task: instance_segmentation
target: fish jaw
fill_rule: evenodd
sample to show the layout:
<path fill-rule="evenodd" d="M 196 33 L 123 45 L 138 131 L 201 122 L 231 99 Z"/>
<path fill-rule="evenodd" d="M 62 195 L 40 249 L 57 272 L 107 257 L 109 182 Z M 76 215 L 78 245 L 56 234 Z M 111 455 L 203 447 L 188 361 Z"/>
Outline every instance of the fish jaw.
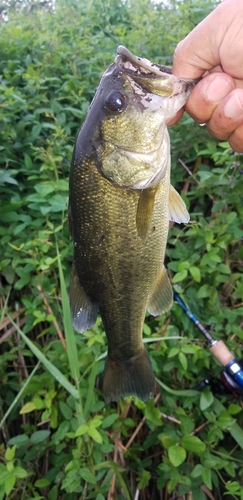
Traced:
<path fill-rule="evenodd" d="M 151 92 L 155 95 L 171 99 L 165 99 L 163 109 L 166 109 L 166 123 L 174 117 L 177 112 L 186 102 L 198 79 L 179 78 L 172 74 L 172 70 L 170 67 L 154 63 L 145 58 L 141 58 L 132 54 L 125 46 L 119 46 L 117 50 L 117 56 L 115 60 L 116 64 L 127 72 L 133 80 L 141 85 L 141 87 Z M 169 116 L 171 112 L 173 116 Z"/>

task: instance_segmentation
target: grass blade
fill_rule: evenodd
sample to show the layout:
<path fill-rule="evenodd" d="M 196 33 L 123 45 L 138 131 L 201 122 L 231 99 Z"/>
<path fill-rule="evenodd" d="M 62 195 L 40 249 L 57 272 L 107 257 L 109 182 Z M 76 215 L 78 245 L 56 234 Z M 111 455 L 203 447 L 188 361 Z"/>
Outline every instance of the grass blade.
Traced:
<path fill-rule="evenodd" d="M 192 389 L 180 390 L 174 390 L 170 388 L 167 386 L 157 378 L 156 377 L 156 382 L 164 389 L 169 393 L 174 395 L 177 396 L 183 396 L 194 397 L 199 395 L 198 391 Z"/>
<path fill-rule="evenodd" d="M 11 322 L 30 349 L 37 358 L 61 385 L 76 399 L 78 399 L 79 395 L 77 390 L 56 367 L 52 364 L 38 348 L 23 332 L 18 326 L 12 319 L 8 313 L 7 315 Z"/>
<path fill-rule="evenodd" d="M 36 365 L 33 370 L 30 374 L 28 378 L 24 383 L 22 387 L 17 395 L 11 404 L 0 422 L 0 429 L 1 429 L 9 415 L 10 415 L 13 409 L 19 401 L 21 398 L 25 390 L 33 376 L 39 367 L 41 363 L 40 364 L 40 360 Z"/>
<path fill-rule="evenodd" d="M 58 246 L 57 247 L 57 252 L 59 273 L 61 289 L 62 303 L 63 317 L 65 337 L 67 345 L 67 351 L 69 362 L 70 369 L 72 376 L 78 386 L 80 378 L 80 373 L 78 355 L 77 347 L 76 342 L 75 335 L 72 323 L 70 311 L 69 301 L 67 292 L 64 278 Z"/>
<path fill-rule="evenodd" d="M 70 371 L 74 380 L 76 384 L 78 397 L 78 401 L 76 402 L 77 416 L 80 425 L 84 423 L 85 421 L 83 409 L 82 397 L 79 389 L 80 381 L 80 372 L 77 346 L 75 337 L 75 333 L 73 327 L 71 318 L 69 301 L 65 283 L 58 245 L 56 245 L 59 273 L 61 289 L 64 330 L 67 347 L 67 352 L 69 363 Z"/>
<path fill-rule="evenodd" d="M 95 361 L 92 363 L 91 372 L 89 376 L 89 381 L 87 397 L 86 397 L 84 409 L 84 415 L 87 420 L 89 418 L 91 402 L 93 397 L 93 393 L 95 384 L 97 369 L 97 362 Z"/>

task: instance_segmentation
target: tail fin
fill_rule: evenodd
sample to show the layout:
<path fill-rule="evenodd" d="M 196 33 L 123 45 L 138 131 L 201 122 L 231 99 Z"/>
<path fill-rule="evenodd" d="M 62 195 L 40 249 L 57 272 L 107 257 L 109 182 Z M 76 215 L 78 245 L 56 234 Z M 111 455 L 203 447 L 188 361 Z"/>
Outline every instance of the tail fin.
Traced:
<path fill-rule="evenodd" d="M 120 361 L 111 360 L 108 355 L 106 362 L 103 381 L 103 392 L 105 400 L 107 403 L 111 401 L 116 401 L 126 396 L 133 395 L 144 401 L 153 397 L 155 390 L 155 379 L 148 354 L 145 348 L 142 352 L 128 360 Z"/>

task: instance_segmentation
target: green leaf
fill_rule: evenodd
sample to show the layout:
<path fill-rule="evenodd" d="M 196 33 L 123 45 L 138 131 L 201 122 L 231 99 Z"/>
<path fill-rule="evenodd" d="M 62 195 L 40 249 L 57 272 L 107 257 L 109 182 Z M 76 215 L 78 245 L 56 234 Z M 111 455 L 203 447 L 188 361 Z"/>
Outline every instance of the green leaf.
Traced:
<path fill-rule="evenodd" d="M 46 479 L 47 478 L 43 478 L 41 479 L 40 479 L 36 481 L 35 480 L 34 486 L 38 488 L 44 488 L 50 485 L 50 480 Z"/>
<path fill-rule="evenodd" d="M 240 426 L 236 423 L 233 424 L 233 425 L 229 427 L 229 432 L 234 439 L 241 448 L 243 451 L 243 431 Z M 225 408 L 220 401 L 216 398 L 214 398 L 214 401 L 213 408 L 217 415 L 219 415 L 222 411 L 226 410 Z"/>
<path fill-rule="evenodd" d="M 198 283 L 202 282 L 201 281 L 201 273 L 199 268 L 195 266 L 191 266 L 189 269 L 189 271 L 193 279 Z"/>
<path fill-rule="evenodd" d="M 70 428 L 70 421 L 64 420 L 65 421 L 61 422 L 58 428 L 53 436 L 53 441 L 54 439 L 55 444 L 57 444 L 64 439 L 68 432 Z"/>
<path fill-rule="evenodd" d="M 199 289 L 196 295 L 197 299 L 200 299 L 208 297 L 211 295 L 211 287 L 207 284 L 203 284 Z"/>
<path fill-rule="evenodd" d="M 224 468 L 228 475 L 229 474 L 231 477 L 235 477 L 236 475 L 236 471 L 233 463 L 232 462 L 228 462 L 224 467 Z"/>
<path fill-rule="evenodd" d="M 8 171 L 0 169 L 0 186 L 5 184 L 6 183 L 17 185 L 18 185 L 18 183 L 15 178 L 12 177 Z"/>
<path fill-rule="evenodd" d="M 231 273 L 231 269 L 229 267 L 222 263 L 220 263 L 217 267 L 217 271 L 220 273 L 226 274 L 230 274 Z"/>
<path fill-rule="evenodd" d="M 13 475 L 8 472 L 10 471 L 4 470 L 2 472 L 1 470 L 0 479 L 0 485 L 3 485 L 6 481 L 8 478 L 12 476 Z"/>
<path fill-rule="evenodd" d="M 174 446 L 176 444 L 177 440 L 175 437 L 169 435 L 161 434 L 160 433 L 159 437 L 165 449 L 169 449 L 169 448 Z"/>
<path fill-rule="evenodd" d="M 30 156 L 28 155 L 30 154 L 25 153 L 24 155 L 24 159 L 26 167 L 29 169 L 33 168 L 32 167 L 32 160 Z"/>
<path fill-rule="evenodd" d="M 22 467 L 16 466 L 14 469 L 13 473 L 15 477 L 20 479 L 23 478 L 27 477 L 28 476 L 28 472 L 24 469 Z"/>
<path fill-rule="evenodd" d="M 203 470 L 204 472 L 204 467 L 200 464 L 196 464 L 196 465 L 193 469 L 190 475 L 191 475 L 192 478 L 196 478 L 202 475 Z"/>
<path fill-rule="evenodd" d="M 186 415 L 181 415 L 183 414 L 178 413 L 178 417 L 181 423 L 181 430 L 183 434 L 189 434 L 193 431 L 195 427 L 195 423 L 194 422 L 191 418 Z"/>
<path fill-rule="evenodd" d="M 173 445 L 175 446 L 171 446 L 168 450 L 168 456 L 171 463 L 174 467 L 178 467 L 180 465 L 185 461 L 186 457 L 186 451 L 181 446 Z"/>
<path fill-rule="evenodd" d="M 87 483 L 94 484 L 96 483 L 96 479 L 95 477 L 90 470 L 86 467 L 80 469 L 80 475 Z"/>
<path fill-rule="evenodd" d="M 7 448 L 5 452 L 5 459 L 9 461 L 14 459 L 16 450 L 16 445 L 11 448 Z"/>
<path fill-rule="evenodd" d="M 186 269 L 183 270 L 175 274 L 172 280 L 173 283 L 177 283 L 184 280 L 187 276 L 188 274 L 188 270 Z"/>
<path fill-rule="evenodd" d="M 111 413 L 111 414 L 104 418 L 103 422 L 102 423 L 102 428 L 105 429 L 112 426 L 114 422 L 116 422 L 119 417 L 120 416 L 116 413 Z"/>
<path fill-rule="evenodd" d="M 207 468 L 205 468 L 202 473 L 202 479 L 204 483 L 210 491 L 211 489 L 212 491 L 212 484 L 211 473 L 211 469 Z"/>
<path fill-rule="evenodd" d="M 4 484 L 4 487 L 6 495 L 9 495 L 10 493 L 14 488 L 16 480 L 16 476 L 15 478 L 12 474 L 12 476 L 7 477 Z"/>
<path fill-rule="evenodd" d="M 93 427 L 89 427 L 87 433 L 88 431 L 89 436 L 96 442 L 100 444 L 104 443 L 103 442 L 102 436 L 101 435 L 99 431 L 97 431 L 97 429 Z"/>
<path fill-rule="evenodd" d="M 206 389 L 202 391 L 200 398 L 200 407 L 201 411 L 204 411 L 211 406 L 214 400 L 214 397 L 212 393 L 209 389 L 210 388 L 206 388 Z"/>
<path fill-rule="evenodd" d="M 50 430 L 40 430 L 33 433 L 30 438 L 31 443 L 35 445 L 40 443 L 47 439 L 50 435 Z"/>
<path fill-rule="evenodd" d="M 88 431 L 89 427 L 87 424 L 81 424 L 76 431 L 75 434 L 76 437 L 84 435 Z"/>
<path fill-rule="evenodd" d="M 240 413 L 242 411 L 242 407 L 239 405 L 237 405 L 233 403 L 231 403 L 228 407 L 228 412 L 230 415 L 234 415 Z"/>
<path fill-rule="evenodd" d="M 217 422 L 219 426 L 223 428 L 227 427 L 231 427 L 236 421 L 228 412 L 227 410 L 224 410 L 219 414 Z"/>
<path fill-rule="evenodd" d="M 138 481 L 137 485 L 139 489 L 143 489 L 147 487 L 151 478 L 151 473 L 149 471 L 145 470 L 143 470 Z"/>
<path fill-rule="evenodd" d="M 192 435 L 187 435 L 182 437 L 181 443 L 182 447 L 187 451 L 190 451 L 200 455 L 206 448 L 205 444 L 197 437 Z"/>
<path fill-rule="evenodd" d="M 188 367 L 187 360 L 187 359 L 184 353 L 182 352 L 180 352 L 178 356 L 178 358 L 184 370 L 187 371 L 187 365 Z"/>
<path fill-rule="evenodd" d="M 65 419 L 69 420 L 71 419 L 73 415 L 73 411 L 71 409 L 65 402 L 61 401 L 60 400 L 60 404 L 59 402 L 61 412 Z"/>
<path fill-rule="evenodd" d="M 8 441 L 8 443 L 11 447 L 11 445 L 16 445 L 17 448 L 23 446 L 27 446 L 27 445 L 29 442 L 29 438 L 28 436 L 24 434 L 20 434 L 15 436 Z"/>
<path fill-rule="evenodd" d="M 162 422 L 161 413 L 159 409 L 154 405 L 154 400 L 152 399 L 148 401 L 147 401 L 144 412 L 147 419 L 152 422 L 155 426 L 161 426 Z"/>
<path fill-rule="evenodd" d="M 168 353 L 168 358 L 170 358 L 176 356 L 179 352 L 179 347 L 174 346 L 174 347 L 171 348 Z"/>
<path fill-rule="evenodd" d="M 31 412 L 35 410 L 36 410 L 36 406 L 34 402 L 31 401 L 24 404 L 19 413 L 22 414 L 30 413 Z"/>
<path fill-rule="evenodd" d="M 97 428 L 97 427 L 101 426 L 103 418 L 103 416 L 101 415 L 97 415 L 91 419 L 88 423 L 89 427 Z"/>

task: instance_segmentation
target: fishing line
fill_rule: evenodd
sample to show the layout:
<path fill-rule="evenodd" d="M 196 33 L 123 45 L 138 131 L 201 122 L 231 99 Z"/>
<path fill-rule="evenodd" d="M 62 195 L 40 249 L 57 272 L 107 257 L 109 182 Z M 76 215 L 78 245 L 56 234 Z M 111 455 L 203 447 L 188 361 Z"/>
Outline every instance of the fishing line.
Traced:
<path fill-rule="evenodd" d="M 206 339 L 211 353 L 216 357 L 224 368 L 221 373 L 221 381 L 226 390 L 227 391 L 233 393 L 237 397 L 243 394 L 243 360 L 237 361 L 236 360 L 223 341 L 214 339 L 212 335 L 198 319 L 189 309 L 179 296 L 174 291 L 174 299 L 200 331 Z M 197 386 L 197 390 L 201 390 L 207 385 L 211 385 L 207 379 Z M 217 383 L 215 387 L 217 390 Z M 215 386 L 215 383 L 211 384 Z"/>

